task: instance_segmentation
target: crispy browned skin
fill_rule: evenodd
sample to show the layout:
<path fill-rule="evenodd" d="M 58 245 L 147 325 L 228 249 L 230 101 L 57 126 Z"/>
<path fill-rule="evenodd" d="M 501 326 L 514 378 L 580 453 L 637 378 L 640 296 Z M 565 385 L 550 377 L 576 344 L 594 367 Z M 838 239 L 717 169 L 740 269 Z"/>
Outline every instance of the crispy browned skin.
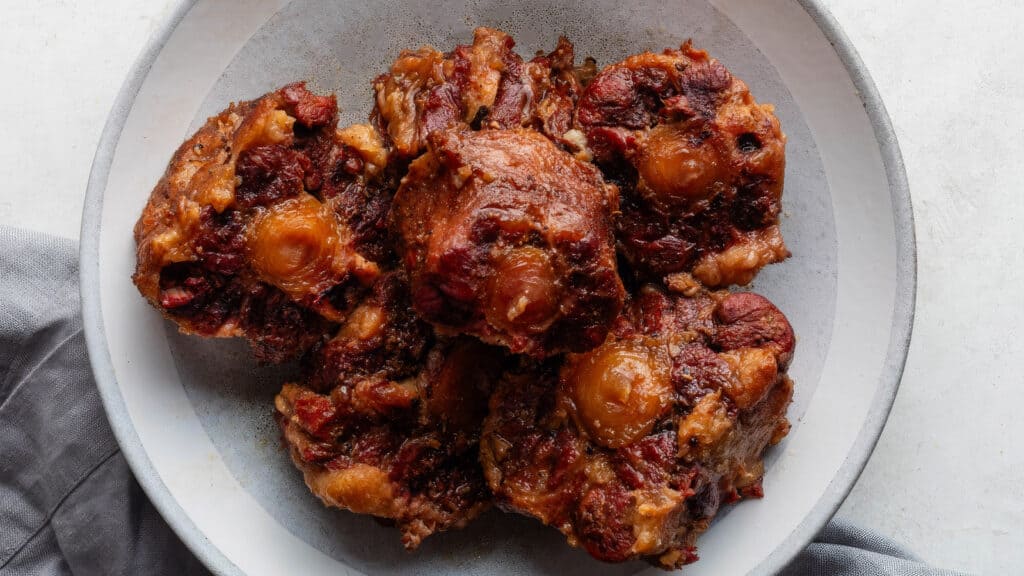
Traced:
<path fill-rule="evenodd" d="M 286 384 L 276 399 L 277 418 L 295 464 L 304 474 L 307 485 L 325 504 L 394 521 L 407 548 L 416 548 L 423 538 L 437 531 L 463 527 L 490 506 L 490 497 L 478 463 L 478 439 L 492 384 L 500 372 L 504 353 L 470 338 L 435 340 L 429 327 L 411 314 L 405 283 L 399 274 L 387 274 L 378 281 L 371 295 L 356 307 L 336 336 L 312 355 L 305 384 Z"/>
<path fill-rule="evenodd" d="M 381 139 L 369 125 L 336 130 L 336 98 L 311 94 L 301 83 L 290 85 L 250 102 L 237 103 L 211 119 L 176 152 L 135 227 L 137 266 L 133 279 L 142 294 L 185 332 L 208 336 L 246 336 L 260 360 L 278 363 L 294 357 L 320 339 L 335 322 L 342 320 L 360 285 L 372 282 L 380 271 L 372 260 L 387 258 L 385 216 L 390 197 L 383 182 L 386 157 Z"/>
<path fill-rule="evenodd" d="M 778 228 L 785 162 L 785 138 L 771 106 L 757 104 L 742 81 L 732 76 L 722 64 L 687 43 L 678 50 L 635 55 L 603 69 L 589 84 L 579 100 L 577 119 L 595 159 L 608 177 L 622 188 L 622 214 L 617 224 L 619 247 L 640 276 L 657 281 L 670 272 L 688 271 L 709 287 L 747 284 L 762 267 L 789 256 Z"/>
<path fill-rule="evenodd" d="M 617 274 L 610 219 L 617 200 L 615 187 L 606 185 L 594 166 L 578 161 L 533 130 L 451 131 L 433 134 L 431 151 L 413 162 L 394 200 L 392 216 L 403 262 L 411 277 L 414 307 L 423 318 L 448 331 L 474 335 L 489 343 L 504 345 L 514 352 L 545 356 L 567 350 L 583 351 L 601 343 L 622 305 L 624 289 Z"/>
<path fill-rule="evenodd" d="M 762 454 L 766 446 L 777 442 L 789 431 L 785 415 L 793 387 L 785 372 L 795 344 L 792 330 L 782 313 L 759 295 L 693 292 L 691 297 L 672 295 L 650 286 L 640 290 L 603 346 L 582 354 L 569 354 L 563 364 L 529 365 L 506 373 L 491 400 L 480 451 L 485 473 L 500 507 L 532 516 L 562 531 L 573 545 L 581 546 L 598 559 L 615 562 L 640 558 L 669 569 L 696 560 L 695 538 L 706 528 L 722 502 L 761 496 Z"/>
<path fill-rule="evenodd" d="M 571 130 L 574 105 L 581 89 L 578 77 L 588 69 L 575 70 L 573 45 L 561 37 L 554 52 L 525 61 L 513 51 L 515 43 L 511 37 L 500 31 L 482 27 L 475 30 L 473 44 L 456 46 L 452 52 L 445 54 L 427 46 L 415 51 L 403 51 L 387 73 L 381 75 L 373 83 L 376 96 L 372 119 L 386 139 L 390 148 L 399 159 L 412 159 L 426 150 L 428 135 L 454 127 L 491 128 L 532 127 L 573 151 L 577 148 L 572 137 L 566 138 L 566 133 Z"/>

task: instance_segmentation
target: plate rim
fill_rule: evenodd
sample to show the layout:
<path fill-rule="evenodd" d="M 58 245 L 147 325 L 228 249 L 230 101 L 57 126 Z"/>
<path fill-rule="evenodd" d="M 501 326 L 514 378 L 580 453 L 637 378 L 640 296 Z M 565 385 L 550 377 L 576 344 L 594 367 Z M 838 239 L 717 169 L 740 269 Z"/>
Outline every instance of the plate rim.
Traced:
<path fill-rule="evenodd" d="M 871 75 L 842 27 L 820 0 L 793 0 L 807 13 L 830 42 L 855 87 L 873 129 L 887 178 L 893 211 L 896 252 L 896 285 L 890 340 L 876 391 L 867 417 L 853 445 L 825 491 L 804 518 L 776 548 L 753 569 L 751 574 L 774 574 L 790 563 L 836 513 L 866 466 L 887 421 L 901 381 L 913 331 L 917 285 L 917 257 L 915 219 L 904 162 L 892 122 Z M 198 0 L 177 0 L 146 44 L 126 76 L 105 123 L 92 164 L 85 194 L 80 233 L 80 295 L 87 352 L 101 399 L 115 437 L 135 477 L 160 514 L 192 553 L 216 574 L 245 576 L 196 526 L 164 484 L 136 434 L 116 380 L 103 324 L 99 287 L 99 246 L 104 192 L 120 137 L 137 95 L 154 62 L 177 27 Z"/>

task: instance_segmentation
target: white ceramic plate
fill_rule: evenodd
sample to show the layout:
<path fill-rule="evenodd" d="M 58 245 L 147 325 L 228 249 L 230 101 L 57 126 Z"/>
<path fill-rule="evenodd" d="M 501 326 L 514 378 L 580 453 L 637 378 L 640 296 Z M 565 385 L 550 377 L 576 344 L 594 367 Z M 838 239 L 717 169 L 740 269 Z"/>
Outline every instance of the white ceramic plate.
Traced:
<path fill-rule="evenodd" d="M 369 81 L 403 48 L 429 43 L 444 48 L 469 40 L 474 25 L 493 25 L 512 33 L 522 54 L 551 48 L 560 33 L 575 41 L 578 56 L 594 55 L 602 65 L 642 50 L 676 46 L 690 36 L 747 82 L 758 99 L 774 103 L 789 138 L 783 230 L 794 257 L 763 272 L 753 287 L 775 301 L 793 322 L 800 340 L 791 373 L 797 383 L 790 436 L 769 454 L 764 499 L 728 509 L 700 541 L 701 561 L 684 569 L 689 575 L 772 573 L 787 563 L 825 523 L 849 491 L 873 448 L 897 389 L 911 330 L 915 281 L 913 219 L 899 151 L 883 107 L 856 54 L 829 15 L 811 0 L 537 1 L 486 0 L 432 3 L 261 0 L 242 3 L 183 1 L 149 45 L 122 90 L 99 147 L 88 190 L 82 234 L 82 283 L 86 334 L 95 374 L 114 430 L 133 469 L 152 500 L 191 549 L 216 573 L 248 575 L 394 573 L 621 574 L 655 570 L 642 564 L 602 565 L 565 545 L 562 536 L 527 519 L 491 512 L 464 531 L 433 536 L 414 554 L 403 553 L 396 533 L 368 518 L 323 508 L 307 491 L 280 446 L 270 400 L 285 376 L 284 370 L 255 371 L 243 343 L 183 338 L 141 299 L 129 279 L 134 266 L 133 225 L 172 152 L 205 118 L 233 100 L 250 98 L 297 78 L 338 94 L 344 122 L 364 120 L 371 104 Z"/>

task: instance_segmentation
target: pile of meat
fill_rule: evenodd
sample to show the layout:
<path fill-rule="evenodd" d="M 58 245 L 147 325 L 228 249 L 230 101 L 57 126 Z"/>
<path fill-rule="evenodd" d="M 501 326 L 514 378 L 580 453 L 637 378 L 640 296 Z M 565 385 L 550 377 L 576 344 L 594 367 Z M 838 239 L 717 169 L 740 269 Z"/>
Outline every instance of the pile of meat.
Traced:
<path fill-rule="evenodd" d="M 778 227 L 786 142 L 771 106 L 756 104 L 745 85 L 715 60 L 691 46 L 636 55 L 599 70 L 591 59 L 577 65 L 571 43 L 561 38 L 553 51 L 524 61 L 506 33 L 481 27 L 471 42 L 444 54 L 430 47 L 404 52 L 372 85 L 376 99 L 368 124 L 339 127 L 335 96 L 318 96 L 299 83 L 227 108 L 179 148 L 135 227 L 139 263 L 133 279 L 143 295 L 184 332 L 213 337 L 245 336 L 260 363 L 301 362 L 303 379 L 283 386 L 275 401 L 276 415 L 292 457 L 310 488 L 325 504 L 380 517 L 397 526 L 410 550 L 433 532 L 464 526 L 491 506 L 537 518 L 603 561 L 641 558 L 668 569 L 696 560 L 695 540 L 723 504 L 761 495 L 762 452 L 785 436 L 792 384 L 786 374 L 796 341 L 786 317 L 764 297 L 727 288 L 749 283 L 761 268 L 789 256 Z"/>

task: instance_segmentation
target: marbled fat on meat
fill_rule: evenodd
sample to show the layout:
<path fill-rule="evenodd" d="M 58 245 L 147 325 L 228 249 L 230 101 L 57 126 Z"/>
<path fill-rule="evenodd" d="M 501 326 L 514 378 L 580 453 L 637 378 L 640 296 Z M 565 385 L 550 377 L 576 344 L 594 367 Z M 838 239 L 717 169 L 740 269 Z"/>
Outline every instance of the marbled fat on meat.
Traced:
<path fill-rule="evenodd" d="M 489 343 L 506 346 L 513 352 L 543 357 L 569 350 L 581 351 L 600 344 L 622 304 L 624 289 L 617 273 L 611 226 L 612 214 L 617 205 L 617 189 L 606 184 L 593 166 L 579 161 L 535 131 L 522 129 L 469 131 L 456 129 L 432 134 L 430 150 L 414 162 L 395 197 L 392 217 L 403 263 L 409 272 L 416 312 L 442 330 L 474 335 Z"/>
<path fill-rule="evenodd" d="M 778 226 L 785 167 L 785 137 L 770 105 L 757 104 L 744 83 L 730 74 L 723 65 L 686 42 L 680 49 L 635 55 L 601 70 L 579 98 L 576 118 L 596 161 L 610 181 L 620 185 L 622 211 L 617 227 L 618 246 L 639 278 L 657 281 L 674 272 L 689 272 L 708 287 L 748 284 L 762 267 L 789 257 Z"/>
<path fill-rule="evenodd" d="M 404 545 L 411 550 L 433 532 L 463 527 L 490 506 L 490 496 L 478 462 L 478 440 L 490 392 L 504 362 L 504 352 L 467 337 L 439 338 L 410 311 L 406 282 L 400 273 L 388 273 L 376 283 L 371 293 L 356 307 L 334 337 L 317 348 L 307 360 L 304 381 L 285 385 L 275 400 L 277 418 L 295 465 L 303 472 L 308 487 L 324 504 L 393 521 L 401 532 Z"/>
<path fill-rule="evenodd" d="M 137 267 L 133 279 L 142 294 L 184 332 L 217 337 L 243 336 L 251 342 L 258 360 L 275 363 L 294 359 L 314 345 L 345 317 L 354 294 L 366 289 L 381 271 L 377 262 L 390 257 L 382 233 L 384 217 L 373 214 L 379 204 L 390 203 L 390 193 L 382 190 L 383 152 L 381 138 L 366 137 L 356 147 L 346 143 L 346 131 L 336 131 L 337 108 L 334 96 L 317 96 L 297 82 L 250 102 L 239 102 L 212 118 L 177 150 L 136 225 Z M 369 197 L 370 210 L 356 213 L 350 205 Z M 367 219 L 377 219 L 377 229 L 367 225 Z"/>
<path fill-rule="evenodd" d="M 790 325 L 780 311 L 760 295 L 717 292 L 680 296 L 650 285 L 637 291 L 604 345 L 587 352 L 567 355 L 563 362 L 523 363 L 504 374 L 492 398 L 481 444 L 481 462 L 498 506 L 534 517 L 562 531 L 572 545 L 583 547 L 596 558 L 614 563 L 637 558 L 670 569 L 696 560 L 696 537 L 707 528 L 721 504 L 761 495 L 762 455 L 766 447 L 777 442 L 789 431 L 785 413 L 792 395 L 792 383 L 785 374 L 795 343 Z"/>

